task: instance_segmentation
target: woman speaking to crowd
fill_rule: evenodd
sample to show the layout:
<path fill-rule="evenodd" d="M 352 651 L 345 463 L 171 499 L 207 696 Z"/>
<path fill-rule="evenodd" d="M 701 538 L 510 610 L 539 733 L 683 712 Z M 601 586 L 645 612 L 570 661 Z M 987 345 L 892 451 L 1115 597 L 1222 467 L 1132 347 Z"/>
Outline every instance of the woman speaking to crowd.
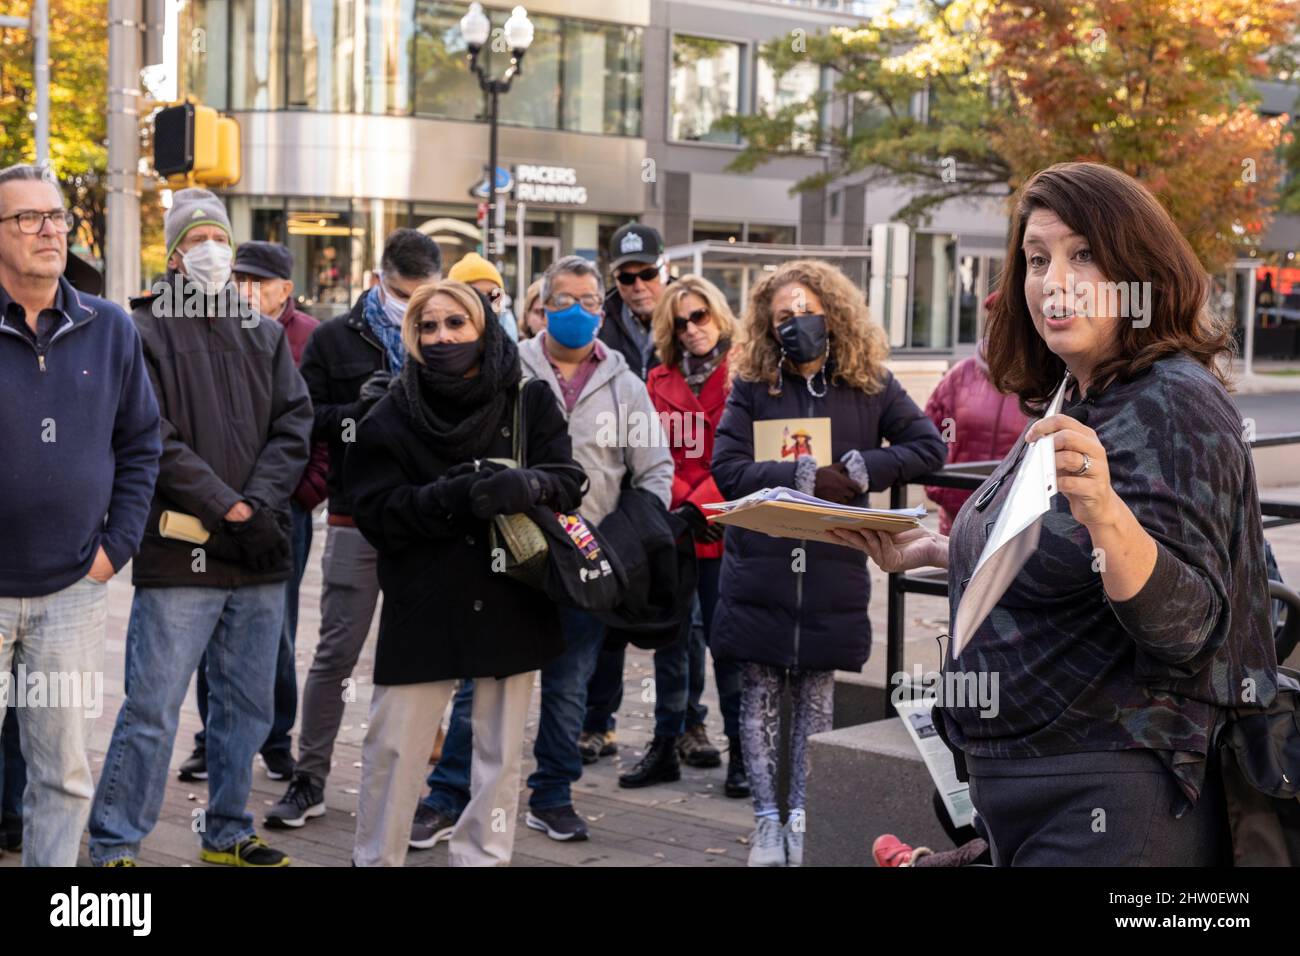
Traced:
<path fill-rule="evenodd" d="M 948 538 L 920 528 L 895 535 L 833 531 L 841 541 L 864 549 L 887 572 L 932 565 L 947 567 L 952 620 L 1029 442 L 1053 441 L 1059 493 L 1043 518 L 1039 546 L 946 672 L 998 674 L 997 716 L 982 717 L 978 706 L 936 708 L 936 722 L 968 765 L 973 803 L 987 827 L 997 865 L 1213 865 L 1221 861 L 1225 820 L 1220 784 L 1210 756 L 1214 730 L 1225 708 L 1267 706 L 1276 694 L 1276 659 L 1269 623 L 1263 536 L 1253 465 L 1220 365 L 1232 346 L 1231 330 L 1207 310 L 1208 277 L 1166 211 L 1141 184 L 1104 164 L 1068 163 L 1042 170 L 1025 184 L 1017 200 L 1000 294 L 989 316 L 987 356 L 991 381 L 1040 415 L 1069 370 L 1065 413 L 1037 420 L 957 516 Z M 1109 283 L 1123 283 L 1135 297 L 1105 295 Z"/>

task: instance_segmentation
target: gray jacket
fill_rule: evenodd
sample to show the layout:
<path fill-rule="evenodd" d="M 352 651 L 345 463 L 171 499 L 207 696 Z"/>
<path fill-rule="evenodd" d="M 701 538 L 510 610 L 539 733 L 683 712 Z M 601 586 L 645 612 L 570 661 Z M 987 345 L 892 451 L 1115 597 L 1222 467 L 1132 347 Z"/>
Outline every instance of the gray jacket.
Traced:
<path fill-rule="evenodd" d="M 666 509 L 670 504 L 674 466 L 668 444 L 644 383 L 630 369 L 621 353 L 606 347 L 606 357 L 597 366 L 571 413 L 566 413 L 574 458 L 588 474 L 590 485 L 580 507 L 583 518 L 597 525 L 617 507 L 624 475 L 630 473 L 632 486 L 645 490 L 661 500 Z M 543 337 L 539 335 L 518 345 L 524 375 L 548 382 L 565 412 L 561 387 L 546 355 Z"/>

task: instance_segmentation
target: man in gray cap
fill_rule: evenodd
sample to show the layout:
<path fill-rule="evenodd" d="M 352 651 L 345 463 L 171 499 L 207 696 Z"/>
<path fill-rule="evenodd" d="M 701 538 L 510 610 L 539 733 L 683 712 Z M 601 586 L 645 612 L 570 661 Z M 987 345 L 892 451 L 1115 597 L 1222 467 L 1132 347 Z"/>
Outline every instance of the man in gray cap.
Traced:
<path fill-rule="evenodd" d="M 206 749 L 210 797 L 199 827 L 203 861 L 234 866 L 287 866 L 289 859 L 257 837 L 247 808 L 253 760 L 272 726 L 273 685 L 285 609 L 285 582 L 292 572 L 289 500 L 307 466 L 312 414 L 306 387 L 295 367 L 289 342 L 280 324 L 253 316 L 251 321 L 222 307 L 231 290 L 232 232 L 223 203 L 207 189 L 187 189 L 177 192 L 165 222 L 171 295 L 156 293 L 132 301 L 132 317 L 141 336 L 145 363 L 161 409 L 162 461 L 142 547 L 133 564 L 134 594 L 127 635 L 127 694 L 119 713 L 90 816 L 90 858 L 95 865 L 130 866 L 159 816 L 181 707 L 190 681 L 204 654 L 210 691 Z M 170 524 L 198 523 L 177 537 Z M 170 532 L 159 523 L 166 512 Z"/>

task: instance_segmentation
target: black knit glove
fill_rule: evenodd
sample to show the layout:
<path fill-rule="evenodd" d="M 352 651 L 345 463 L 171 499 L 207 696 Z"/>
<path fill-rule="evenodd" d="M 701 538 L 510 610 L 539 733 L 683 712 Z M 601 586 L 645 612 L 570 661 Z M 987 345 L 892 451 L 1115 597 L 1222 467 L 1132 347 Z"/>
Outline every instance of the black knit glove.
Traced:
<path fill-rule="evenodd" d="M 832 465 L 818 468 L 816 472 L 814 491 L 815 496 L 837 504 L 848 504 L 862 494 L 861 487 L 849 477 L 845 465 L 837 463 Z"/>
<path fill-rule="evenodd" d="M 698 537 L 709 529 L 707 519 L 700 509 L 692 503 L 686 502 L 670 512 L 685 522 L 693 536 Z"/>
<path fill-rule="evenodd" d="M 473 463 L 469 463 L 467 470 L 464 465 L 458 465 L 433 482 L 425 486 L 424 492 L 436 503 L 436 508 L 444 514 L 455 515 L 466 514 L 470 509 L 470 492 L 474 486 L 487 478 L 488 472 L 474 470 Z"/>
<path fill-rule="evenodd" d="M 471 509 L 474 515 L 481 519 L 487 519 L 497 514 L 516 514 L 526 510 L 542 498 L 542 488 L 538 476 L 529 469 L 509 468 L 495 473 L 475 485 L 471 493 Z"/>
<path fill-rule="evenodd" d="M 226 522 L 230 535 L 238 545 L 242 564 L 258 573 L 266 573 L 285 566 L 290 556 L 290 543 L 286 530 L 280 523 L 275 512 L 265 507 L 257 507 L 252 516 L 244 522 Z"/>
<path fill-rule="evenodd" d="M 375 372 L 362 384 L 359 394 L 359 404 L 366 410 L 378 402 L 387 393 L 393 376 L 387 371 L 380 370 Z"/>

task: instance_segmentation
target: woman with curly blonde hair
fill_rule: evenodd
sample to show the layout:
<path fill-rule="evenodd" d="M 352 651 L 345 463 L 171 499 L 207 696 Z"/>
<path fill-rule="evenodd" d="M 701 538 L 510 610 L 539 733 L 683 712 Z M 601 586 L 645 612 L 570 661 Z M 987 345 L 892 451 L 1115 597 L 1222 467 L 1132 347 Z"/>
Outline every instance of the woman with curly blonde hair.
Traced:
<path fill-rule="evenodd" d="M 863 294 L 839 270 L 823 262 L 800 260 L 786 263 L 756 284 L 741 323 L 743 340 L 732 350 L 733 384 L 714 444 L 712 473 L 721 494 L 734 499 L 766 487 L 787 486 L 839 504 L 865 504 L 865 495 L 920 476 L 943 465 L 947 449 L 937 430 L 885 367 L 887 344 L 882 330 L 870 322 Z M 833 670 L 860 671 L 870 652 L 869 577 L 863 554 L 822 541 L 791 541 L 731 527 L 726 534 L 712 646 L 716 658 L 742 663 L 740 737 L 753 798 L 757 833 L 751 845 L 750 865 L 801 865 L 808 736 L 830 729 Z M 756 460 L 754 426 L 761 420 L 783 420 L 790 437 L 816 428 L 809 419 L 830 419 L 830 448 L 794 442 L 794 460 Z M 787 682 L 792 693 L 789 817 L 783 830 L 776 797 L 780 699 Z"/>

